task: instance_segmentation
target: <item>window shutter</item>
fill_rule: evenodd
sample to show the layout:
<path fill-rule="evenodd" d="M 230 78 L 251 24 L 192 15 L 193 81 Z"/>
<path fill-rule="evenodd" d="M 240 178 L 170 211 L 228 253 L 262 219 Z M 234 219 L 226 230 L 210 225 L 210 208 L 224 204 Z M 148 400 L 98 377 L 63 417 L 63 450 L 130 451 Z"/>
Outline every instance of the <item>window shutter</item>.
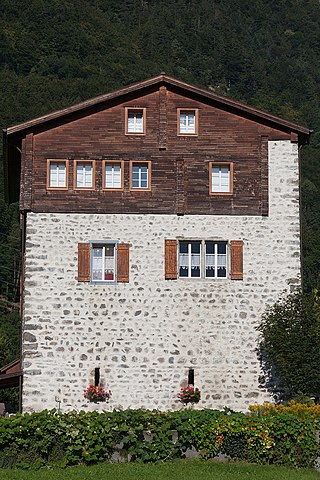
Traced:
<path fill-rule="evenodd" d="M 129 282 L 129 244 L 118 244 L 117 247 L 117 281 L 121 283 L 125 283 Z"/>
<path fill-rule="evenodd" d="M 234 241 L 230 241 L 231 265 L 231 279 L 234 280 L 243 280 L 243 241 L 239 240 L 232 240 Z"/>
<path fill-rule="evenodd" d="M 177 241 L 175 240 L 165 240 L 165 279 L 177 279 Z"/>
<path fill-rule="evenodd" d="M 78 243 L 78 281 L 81 282 L 89 282 L 90 280 L 90 243 Z"/>

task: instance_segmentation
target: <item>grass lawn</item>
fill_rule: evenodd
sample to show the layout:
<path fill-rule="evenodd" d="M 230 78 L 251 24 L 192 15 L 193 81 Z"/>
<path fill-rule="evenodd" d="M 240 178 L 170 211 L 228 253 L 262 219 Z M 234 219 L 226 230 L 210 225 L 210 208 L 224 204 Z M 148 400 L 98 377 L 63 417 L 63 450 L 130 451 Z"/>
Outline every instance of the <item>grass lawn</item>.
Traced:
<path fill-rule="evenodd" d="M 211 461 L 204 461 L 195 460 L 191 461 L 177 461 L 172 463 L 154 464 L 112 464 L 106 463 L 100 464 L 90 467 L 71 467 L 64 469 L 43 469 L 35 471 L 0 469 L 0 480 L 94 480 L 99 479 L 104 480 L 108 479 L 117 480 L 180 480 L 185 479 L 208 480 L 320 480 L 320 473 L 315 470 L 308 469 L 296 470 L 283 467 L 269 466 L 251 465 L 232 463 L 219 463 Z"/>

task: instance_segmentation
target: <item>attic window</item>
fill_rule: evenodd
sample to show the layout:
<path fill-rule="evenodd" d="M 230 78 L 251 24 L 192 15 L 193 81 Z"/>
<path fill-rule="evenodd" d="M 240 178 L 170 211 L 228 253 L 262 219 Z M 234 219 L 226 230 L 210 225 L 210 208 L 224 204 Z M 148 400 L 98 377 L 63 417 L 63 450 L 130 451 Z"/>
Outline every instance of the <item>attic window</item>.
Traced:
<path fill-rule="evenodd" d="M 53 189 L 51 190 L 58 189 L 67 189 L 68 187 L 67 183 L 68 175 L 68 160 L 47 160 L 47 190 Z"/>
<path fill-rule="evenodd" d="M 146 128 L 146 108 L 126 108 L 126 134 L 145 134 Z"/>
<path fill-rule="evenodd" d="M 178 135 L 198 135 L 198 109 L 178 109 L 177 115 L 178 129 Z"/>

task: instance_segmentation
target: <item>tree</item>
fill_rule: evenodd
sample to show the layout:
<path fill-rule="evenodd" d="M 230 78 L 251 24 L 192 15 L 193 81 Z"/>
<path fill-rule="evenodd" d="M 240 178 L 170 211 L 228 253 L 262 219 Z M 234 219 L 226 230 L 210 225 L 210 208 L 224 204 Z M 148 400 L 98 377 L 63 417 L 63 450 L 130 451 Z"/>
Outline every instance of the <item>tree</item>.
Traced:
<path fill-rule="evenodd" d="M 267 309 L 258 328 L 261 334 L 259 348 L 262 365 L 266 375 L 264 379 L 266 385 L 278 399 L 284 399 L 295 398 L 302 395 L 320 398 L 320 297 L 318 291 L 314 291 L 310 294 L 304 294 L 299 291 L 281 299 L 272 306 Z"/>

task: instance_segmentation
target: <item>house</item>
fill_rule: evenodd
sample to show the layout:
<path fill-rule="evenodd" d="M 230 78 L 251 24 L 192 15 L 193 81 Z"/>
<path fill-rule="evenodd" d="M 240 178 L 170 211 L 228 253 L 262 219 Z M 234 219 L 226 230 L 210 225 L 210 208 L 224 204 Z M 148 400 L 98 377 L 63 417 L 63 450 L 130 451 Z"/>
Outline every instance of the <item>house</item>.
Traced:
<path fill-rule="evenodd" d="M 20 201 L 23 259 L 21 312 L 23 321 L 22 364 L 22 411 L 34 411 L 61 406 L 63 412 L 72 409 L 141 408 L 175 409 L 180 407 L 176 392 L 189 383 L 199 387 L 202 395 L 197 408 L 229 408 L 245 410 L 249 404 L 270 400 L 270 394 L 258 384 L 261 369 L 257 353 L 257 325 L 267 305 L 274 303 L 284 291 L 301 285 L 299 203 L 299 150 L 309 137 L 308 129 L 232 100 L 161 74 L 155 77 L 7 129 L 4 133 L 7 201 Z M 108 405 L 88 403 L 83 394 L 89 383 L 109 385 L 114 395 Z"/>

